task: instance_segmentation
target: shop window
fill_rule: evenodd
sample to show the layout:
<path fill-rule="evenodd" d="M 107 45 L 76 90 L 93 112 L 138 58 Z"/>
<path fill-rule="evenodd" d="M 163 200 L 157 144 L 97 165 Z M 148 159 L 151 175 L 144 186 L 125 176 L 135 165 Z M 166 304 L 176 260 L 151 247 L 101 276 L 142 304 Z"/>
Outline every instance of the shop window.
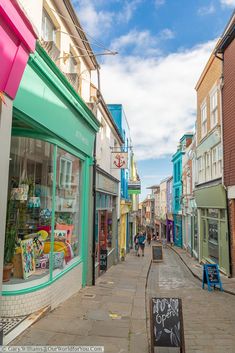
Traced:
<path fill-rule="evenodd" d="M 221 210 L 220 211 L 220 217 L 221 219 L 225 219 L 226 215 L 225 210 L 223 209 Z"/>
<path fill-rule="evenodd" d="M 69 265 L 79 254 L 81 246 L 80 239 L 81 239 L 80 232 L 80 160 L 74 156 L 59 148 L 58 147 L 57 156 L 56 199 L 55 206 L 55 219 L 54 242 L 54 257 L 58 257 L 58 261 L 63 261 L 60 258 L 64 257 L 64 264 L 60 267 L 62 268 Z M 64 253 L 62 255 L 58 253 Z"/>
<path fill-rule="evenodd" d="M 202 225 L 203 237 L 203 241 L 205 241 L 206 243 L 207 239 L 207 232 L 206 221 L 204 218 L 202 221 Z"/>
<path fill-rule="evenodd" d="M 80 201 L 79 185 L 80 175 L 80 163 L 79 159 L 58 148 L 56 164 L 56 198 L 53 197 L 53 184 L 55 174 L 53 168 L 54 146 L 46 142 L 28 138 L 18 137 L 12 137 L 9 176 L 8 204 L 6 226 L 6 233 L 5 262 L 13 262 L 13 269 L 10 283 L 16 284 L 20 282 L 41 279 L 49 280 L 49 269 L 53 270 L 54 275 L 70 265 L 79 254 L 80 245 L 79 241 L 80 229 L 79 207 Z M 54 248 L 52 253 L 51 244 L 54 235 Z"/>
<path fill-rule="evenodd" d="M 72 171 L 72 163 L 71 161 L 67 159 L 62 157 L 60 160 L 60 164 L 59 179 L 59 184 L 61 188 L 71 189 Z"/>
<path fill-rule="evenodd" d="M 22 137 L 12 137 L 10 158 L 9 173 L 8 204 L 7 211 L 4 261 L 13 263 L 12 275 L 9 284 L 16 284 L 25 281 L 40 279 L 45 276 L 46 282 L 49 278 L 49 255 L 46 243 L 50 241 L 53 201 L 52 196 L 53 174 L 53 146 L 46 142 Z"/>
<path fill-rule="evenodd" d="M 219 209 L 208 209 L 208 217 L 217 218 L 219 218 Z"/>
<path fill-rule="evenodd" d="M 208 219 L 208 253 L 210 257 L 213 261 L 218 262 L 219 255 L 218 242 L 218 226 L 219 222 L 216 220 L 212 219 Z"/>

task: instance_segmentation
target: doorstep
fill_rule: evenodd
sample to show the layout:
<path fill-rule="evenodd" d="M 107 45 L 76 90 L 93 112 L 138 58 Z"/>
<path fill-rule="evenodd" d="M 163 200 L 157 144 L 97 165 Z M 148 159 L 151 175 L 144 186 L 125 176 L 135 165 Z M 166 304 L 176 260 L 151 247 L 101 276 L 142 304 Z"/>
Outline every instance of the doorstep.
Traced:
<path fill-rule="evenodd" d="M 5 318 L 1 318 L 0 322 L 2 326 L 4 335 L 3 338 L 3 345 L 7 345 L 28 328 L 33 324 L 40 319 L 47 313 L 51 310 L 50 306 L 41 309 L 29 315 L 25 316 L 17 317 Z"/>

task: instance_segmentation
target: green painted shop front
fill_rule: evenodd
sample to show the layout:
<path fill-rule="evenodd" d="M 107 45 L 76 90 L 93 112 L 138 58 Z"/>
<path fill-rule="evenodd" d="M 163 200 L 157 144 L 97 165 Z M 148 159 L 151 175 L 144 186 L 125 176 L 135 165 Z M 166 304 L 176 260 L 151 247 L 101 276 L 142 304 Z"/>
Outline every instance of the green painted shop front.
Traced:
<path fill-rule="evenodd" d="M 90 172 L 93 161 L 93 151 L 95 135 L 99 128 L 99 123 L 86 105 L 73 89 L 57 67 L 41 47 L 37 45 L 37 50 L 30 58 L 22 79 L 18 93 L 14 102 L 11 150 L 9 173 L 8 210 L 6 233 L 15 234 L 18 242 L 13 261 L 13 274 L 9 281 L 3 284 L 3 298 L 4 316 L 23 315 L 39 309 L 44 306 L 54 307 L 87 283 L 88 239 L 88 215 L 90 195 Z M 30 245 L 32 248 L 30 268 L 26 270 L 24 254 L 25 249 L 30 249 Z M 18 297 L 24 305 L 12 311 L 13 300 L 17 303 Z M 37 301 L 32 302 L 30 292 L 38 292 Z"/>
<path fill-rule="evenodd" d="M 217 185 L 213 186 L 200 189 L 195 191 L 195 198 L 199 213 L 200 244 L 200 260 L 204 262 L 217 263 L 223 272 L 228 275 L 230 274 L 229 253 L 228 226 L 226 203 L 226 194 L 222 185 Z"/>

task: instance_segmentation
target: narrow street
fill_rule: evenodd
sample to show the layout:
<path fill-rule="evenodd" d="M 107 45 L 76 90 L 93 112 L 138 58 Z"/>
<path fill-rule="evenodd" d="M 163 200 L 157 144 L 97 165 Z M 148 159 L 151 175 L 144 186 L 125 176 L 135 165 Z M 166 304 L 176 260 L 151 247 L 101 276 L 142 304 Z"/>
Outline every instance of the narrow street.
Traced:
<path fill-rule="evenodd" d="M 160 263 L 153 263 L 149 273 L 147 293 L 145 287 L 147 273 L 149 268 L 151 252 L 148 246 L 144 257 L 137 258 L 133 253 L 127 256 L 126 261 L 114 266 L 105 274 L 99 278 L 95 287 L 87 287 L 35 324 L 14 341 L 10 345 L 102 345 L 107 353 L 147 353 L 149 332 L 146 332 L 146 303 L 150 297 L 156 296 L 177 297 L 182 298 L 186 353 L 235 353 L 235 339 L 234 333 L 235 319 L 235 297 L 231 295 L 217 291 L 210 293 L 206 290 L 202 290 L 200 282 L 194 278 L 175 252 L 169 249 L 164 249 L 164 261 Z"/>
<path fill-rule="evenodd" d="M 153 263 L 149 274 L 147 294 L 149 298 L 154 296 L 159 297 L 177 297 L 182 299 L 186 353 L 235 353 L 235 337 L 234 333 L 235 321 L 235 296 L 230 295 L 216 290 L 209 293 L 206 289 L 202 291 L 201 284 L 191 273 L 181 260 L 177 254 L 170 249 L 164 249 L 164 261 L 161 263 Z"/>

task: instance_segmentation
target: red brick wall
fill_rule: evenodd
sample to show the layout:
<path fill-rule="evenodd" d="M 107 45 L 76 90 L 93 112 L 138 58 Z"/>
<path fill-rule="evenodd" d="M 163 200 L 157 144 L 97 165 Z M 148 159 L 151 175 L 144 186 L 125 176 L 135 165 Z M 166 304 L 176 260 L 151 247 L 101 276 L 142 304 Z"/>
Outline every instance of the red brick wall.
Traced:
<path fill-rule="evenodd" d="M 231 251 L 232 259 L 231 257 L 232 267 L 232 276 L 235 277 L 235 200 L 231 200 L 229 201 L 230 225 L 230 236 Z"/>
<path fill-rule="evenodd" d="M 224 182 L 226 186 L 235 185 L 235 39 L 229 46 L 225 51 L 224 56 L 224 76 L 223 99 L 223 132 L 224 154 Z"/>

